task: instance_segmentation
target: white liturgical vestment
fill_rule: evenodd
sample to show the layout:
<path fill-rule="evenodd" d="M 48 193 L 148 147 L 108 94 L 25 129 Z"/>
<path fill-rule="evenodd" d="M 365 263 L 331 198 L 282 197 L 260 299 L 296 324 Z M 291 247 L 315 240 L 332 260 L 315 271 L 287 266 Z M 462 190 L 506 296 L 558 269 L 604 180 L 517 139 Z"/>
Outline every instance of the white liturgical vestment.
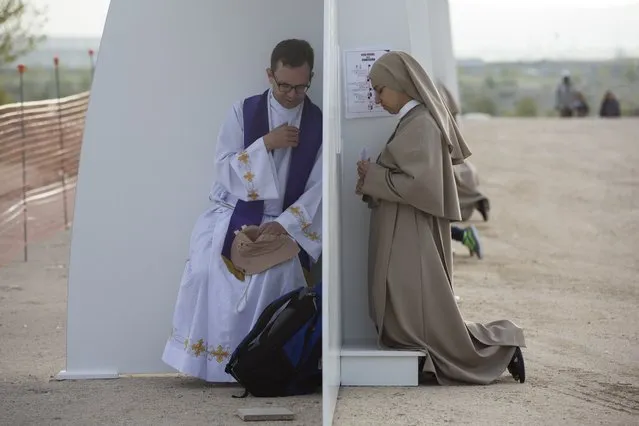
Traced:
<path fill-rule="evenodd" d="M 282 295 L 306 284 L 304 272 L 297 256 L 262 273 L 248 276 L 242 281 L 230 273 L 221 256 L 222 248 L 234 207 L 238 199 L 245 201 L 264 200 L 263 222 L 278 221 L 315 263 L 321 254 L 322 206 L 322 153 L 320 148 L 302 196 L 283 212 L 283 205 L 292 149 L 278 149 L 269 154 L 261 137 L 245 149 L 244 144 L 243 100 L 234 104 L 220 129 L 216 149 L 216 179 L 210 193 L 211 207 L 198 218 L 191 236 L 189 254 L 180 285 L 173 318 L 173 328 L 162 357 L 163 361 L 182 373 L 212 382 L 232 382 L 236 381 L 223 371 L 232 352 L 248 333 L 266 306 Z M 268 92 L 268 117 L 271 130 L 285 123 L 299 128 L 304 104 L 292 109 L 286 109 Z"/>

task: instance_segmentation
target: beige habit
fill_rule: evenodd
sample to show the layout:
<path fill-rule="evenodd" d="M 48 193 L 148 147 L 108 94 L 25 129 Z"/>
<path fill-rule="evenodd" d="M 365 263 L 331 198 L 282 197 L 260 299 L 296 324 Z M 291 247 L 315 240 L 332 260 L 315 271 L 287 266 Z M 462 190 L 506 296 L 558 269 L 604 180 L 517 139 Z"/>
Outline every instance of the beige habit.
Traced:
<path fill-rule="evenodd" d="M 488 203 L 488 199 L 479 189 L 479 179 L 477 171 L 474 165 L 467 160 L 453 167 L 459 201 L 462 221 L 466 221 L 470 219 L 478 203 L 484 200 Z M 448 108 L 454 120 L 461 111 L 456 101 L 448 89 L 442 83 L 438 83 L 438 90 L 445 104 Z"/>
<path fill-rule="evenodd" d="M 420 103 L 402 118 L 376 163 L 370 165 L 361 188 L 372 208 L 370 235 L 369 270 L 370 314 L 378 328 L 380 343 L 388 347 L 424 351 L 426 359 L 423 371 L 433 373 L 440 384 L 468 383 L 487 384 L 498 378 L 506 369 L 517 347 L 525 347 L 523 331 L 510 321 L 502 320 L 484 324 L 465 322 L 455 301 L 452 289 L 453 272 L 450 222 L 461 219 L 452 164 L 461 164 L 470 152 L 452 116 L 446 108 L 433 83 L 419 64 L 404 52 L 389 52 L 376 61 L 369 74 L 374 86 L 386 87 L 403 92 Z"/>

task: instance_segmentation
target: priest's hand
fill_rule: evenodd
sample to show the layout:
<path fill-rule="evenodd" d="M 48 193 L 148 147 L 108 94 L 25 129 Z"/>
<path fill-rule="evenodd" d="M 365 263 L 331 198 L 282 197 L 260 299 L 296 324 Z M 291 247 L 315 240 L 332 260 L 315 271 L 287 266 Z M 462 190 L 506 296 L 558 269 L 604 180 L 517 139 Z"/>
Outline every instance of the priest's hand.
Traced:
<path fill-rule="evenodd" d="M 297 147 L 299 140 L 299 129 L 286 123 L 284 123 L 267 134 L 263 137 L 264 143 L 268 151 L 272 151 L 278 149 L 293 147 Z"/>
<path fill-rule="evenodd" d="M 271 221 L 273 222 L 268 222 L 261 225 L 259 229 L 260 234 L 264 234 L 277 235 L 287 234 L 286 230 L 280 223 L 276 221 Z"/>

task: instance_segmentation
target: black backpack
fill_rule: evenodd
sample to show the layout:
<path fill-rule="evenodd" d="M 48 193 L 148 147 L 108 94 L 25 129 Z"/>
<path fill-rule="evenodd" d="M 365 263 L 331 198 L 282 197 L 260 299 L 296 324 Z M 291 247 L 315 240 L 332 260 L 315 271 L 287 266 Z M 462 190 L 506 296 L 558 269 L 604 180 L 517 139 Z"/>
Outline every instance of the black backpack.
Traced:
<path fill-rule="evenodd" d="M 313 287 L 301 287 L 282 296 L 266 307 L 249 333 L 233 352 L 225 368 L 225 372 L 235 378 L 245 389 L 244 395 L 238 396 L 242 398 L 250 394 L 257 397 L 279 397 L 314 393 L 321 385 L 322 378 L 321 365 L 322 348 L 321 283 Z"/>

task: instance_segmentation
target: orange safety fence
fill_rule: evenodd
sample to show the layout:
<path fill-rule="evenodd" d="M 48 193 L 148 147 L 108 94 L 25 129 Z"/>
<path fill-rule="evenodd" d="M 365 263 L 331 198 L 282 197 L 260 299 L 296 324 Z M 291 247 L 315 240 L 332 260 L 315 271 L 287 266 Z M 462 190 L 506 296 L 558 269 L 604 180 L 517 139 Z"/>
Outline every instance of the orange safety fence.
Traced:
<path fill-rule="evenodd" d="M 84 124 L 89 97 L 89 91 L 64 98 L 0 106 L 0 266 L 20 257 L 28 260 L 27 244 L 70 226 L 73 216 L 75 192 Z"/>

